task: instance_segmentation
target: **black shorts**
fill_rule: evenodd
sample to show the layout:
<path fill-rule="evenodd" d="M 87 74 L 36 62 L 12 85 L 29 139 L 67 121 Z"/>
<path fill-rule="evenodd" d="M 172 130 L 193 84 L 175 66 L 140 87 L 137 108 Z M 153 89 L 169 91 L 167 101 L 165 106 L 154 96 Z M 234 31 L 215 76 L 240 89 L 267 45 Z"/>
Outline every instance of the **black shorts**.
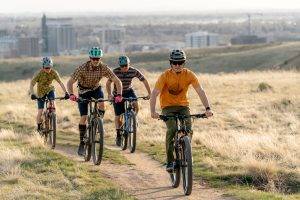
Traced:
<path fill-rule="evenodd" d="M 125 105 L 124 101 L 123 101 L 119 103 L 115 103 L 113 104 L 114 108 L 115 115 L 118 116 L 124 113 L 125 111 Z M 133 98 L 137 98 L 136 94 L 134 93 L 133 89 L 130 89 L 130 90 L 123 93 L 122 96 L 123 97 L 128 98 L 132 97 Z"/>
<path fill-rule="evenodd" d="M 83 94 L 80 94 L 79 97 L 86 99 L 96 98 L 94 99 L 104 98 L 104 94 L 102 90 L 101 86 L 95 89 L 96 90 L 89 91 Z M 88 103 L 86 102 L 78 102 L 78 106 L 79 110 L 81 116 L 89 114 L 88 113 Z"/>

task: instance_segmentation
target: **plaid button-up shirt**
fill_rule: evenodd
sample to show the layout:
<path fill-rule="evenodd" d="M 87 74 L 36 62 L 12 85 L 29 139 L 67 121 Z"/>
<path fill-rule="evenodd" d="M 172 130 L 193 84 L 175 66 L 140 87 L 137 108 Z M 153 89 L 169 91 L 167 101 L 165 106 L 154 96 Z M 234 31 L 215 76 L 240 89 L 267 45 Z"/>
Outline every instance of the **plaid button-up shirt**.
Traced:
<path fill-rule="evenodd" d="M 100 80 L 104 77 L 111 79 L 115 76 L 110 68 L 105 64 L 101 62 L 98 66 L 92 66 L 90 60 L 82 65 L 76 68 L 75 72 L 71 75 L 71 78 L 78 82 L 79 93 L 81 94 L 91 90 L 93 90 L 100 86 Z"/>

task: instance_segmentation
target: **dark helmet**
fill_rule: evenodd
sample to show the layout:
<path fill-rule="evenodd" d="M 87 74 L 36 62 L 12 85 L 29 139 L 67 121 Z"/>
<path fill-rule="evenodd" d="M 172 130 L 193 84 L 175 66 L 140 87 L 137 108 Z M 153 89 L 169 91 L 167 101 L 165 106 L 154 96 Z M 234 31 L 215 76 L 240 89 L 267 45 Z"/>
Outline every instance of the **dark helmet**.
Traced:
<path fill-rule="evenodd" d="M 175 49 L 171 51 L 170 54 L 169 60 L 172 61 L 185 61 L 186 59 L 186 55 L 184 51 L 180 49 Z"/>

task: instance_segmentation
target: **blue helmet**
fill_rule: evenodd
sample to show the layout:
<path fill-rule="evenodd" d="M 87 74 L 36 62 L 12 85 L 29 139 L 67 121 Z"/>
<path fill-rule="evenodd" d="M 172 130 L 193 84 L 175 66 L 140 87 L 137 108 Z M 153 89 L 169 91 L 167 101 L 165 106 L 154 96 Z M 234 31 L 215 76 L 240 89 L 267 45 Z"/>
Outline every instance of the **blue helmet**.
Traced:
<path fill-rule="evenodd" d="M 51 66 L 52 67 L 53 66 L 53 62 L 51 58 L 49 57 L 43 57 L 42 60 L 42 65 L 43 67 L 47 66 Z"/>
<path fill-rule="evenodd" d="M 119 64 L 120 66 L 129 65 L 130 61 L 130 60 L 127 56 L 123 55 L 119 57 Z"/>
<path fill-rule="evenodd" d="M 89 57 L 94 58 L 99 58 L 103 57 L 103 51 L 98 47 L 92 47 L 89 52 Z"/>

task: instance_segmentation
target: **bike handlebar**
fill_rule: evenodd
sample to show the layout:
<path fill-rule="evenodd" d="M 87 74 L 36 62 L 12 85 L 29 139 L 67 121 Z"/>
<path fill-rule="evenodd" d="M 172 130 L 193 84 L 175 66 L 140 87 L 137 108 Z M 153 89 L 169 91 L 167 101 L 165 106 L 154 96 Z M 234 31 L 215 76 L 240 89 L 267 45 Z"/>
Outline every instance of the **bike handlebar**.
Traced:
<path fill-rule="evenodd" d="M 92 98 L 90 99 L 86 99 L 79 97 L 77 100 L 77 102 L 94 102 L 98 103 L 99 102 L 103 102 L 107 101 L 112 102 L 112 100 L 108 99 L 101 99 L 103 98 L 97 99 Z"/>
<path fill-rule="evenodd" d="M 207 118 L 206 114 L 205 113 L 201 113 L 201 114 L 183 115 L 178 115 L 180 114 L 172 115 L 159 115 L 159 119 L 164 120 L 162 121 L 166 121 L 170 119 L 179 119 L 194 118 L 192 119 L 199 118 Z"/>
<path fill-rule="evenodd" d="M 31 99 L 34 100 L 46 101 L 49 100 L 47 101 L 56 100 L 68 100 L 64 98 L 66 97 L 57 97 L 49 99 L 48 97 L 45 98 L 41 98 Z"/>
<path fill-rule="evenodd" d="M 131 97 L 127 98 L 123 97 L 122 99 L 126 101 L 135 101 L 139 99 L 148 100 L 149 100 L 148 97 L 139 97 L 135 98 Z"/>

